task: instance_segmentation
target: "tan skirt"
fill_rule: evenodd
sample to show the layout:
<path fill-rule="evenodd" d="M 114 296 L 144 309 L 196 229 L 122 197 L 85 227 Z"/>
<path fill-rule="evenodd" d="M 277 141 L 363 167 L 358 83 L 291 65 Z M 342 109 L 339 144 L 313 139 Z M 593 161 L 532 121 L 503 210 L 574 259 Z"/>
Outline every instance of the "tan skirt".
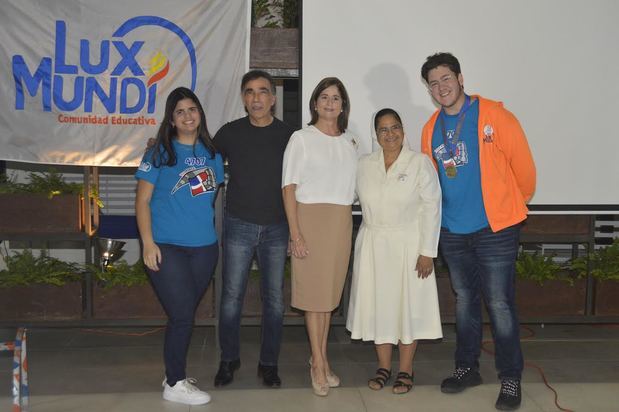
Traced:
<path fill-rule="evenodd" d="M 351 206 L 331 204 L 309 204 L 297 203 L 298 222 L 309 251 L 309 255 L 302 259 L 292 258 L 292 276 L 291 305 L 296 308 L 307 311 L 318 312 L 329 312 L 334 310 L 340 303 L 343 288 L 348 270 L 351 249 L 352 227 Z"/>

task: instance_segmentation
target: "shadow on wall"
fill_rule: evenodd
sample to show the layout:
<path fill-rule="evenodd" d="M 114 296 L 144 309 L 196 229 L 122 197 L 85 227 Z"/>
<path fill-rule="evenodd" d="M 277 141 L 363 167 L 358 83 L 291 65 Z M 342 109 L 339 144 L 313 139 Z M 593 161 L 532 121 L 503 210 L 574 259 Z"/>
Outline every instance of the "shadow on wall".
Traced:
<path fill-rule="evenodd" d="M 425 99 L 431 100 L 431 96 L 412 96 L 411 79 L 416 82 L 423 82 L 419 74 L 418 68 L 409 68 L 405 69 L 397 65 L 386 63 L 371 67 L 364 78 L 368 93 L 367 98 L 374 111 L 365 125 L 358 125 L 358 130 L 367 131 L 368 135 L 373 127 L 372 120 L 373 114 L 382 108 L 389 107 L 397 111 L 402 119 L 407 141 L 412 150 L 420 151 L 420 138 L 422 128 L 433 112 L 426 107 L 414 104 L 414 100 L 421 101 Z M 372 146 L 373 151 L 378 148 L 378 143 L 373 139 Z"/>

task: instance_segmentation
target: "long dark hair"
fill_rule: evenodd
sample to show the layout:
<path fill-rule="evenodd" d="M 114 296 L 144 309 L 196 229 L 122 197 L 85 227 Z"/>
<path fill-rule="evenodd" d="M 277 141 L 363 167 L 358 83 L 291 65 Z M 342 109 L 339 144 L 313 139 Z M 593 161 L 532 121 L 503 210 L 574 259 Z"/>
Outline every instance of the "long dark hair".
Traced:
<path fill-rule="evenodd" d="M 325 89 L 331 86 L 335 86 L 337 87 L 342 99 L 342 110 L 337 119 L 338 128 L 340 133 L 344 133 L 347 128 L 350 109 L 350 103 L 347 91 L 342 82 L 337 77 L 328 77 L 321 80 L 315 88 L 311 96 L 309 103 L 309 107 L 311 115 L 311 119 L 308 125 L 314 125 L 318 120 L 318 114 L 316 108 L 316 104 L 319 96 Z"/>
<path fill-rule="evenodd" d="M 176 165 L 177 159 L 176 153 L 172 145 L 172 141 L 176 134 L 175 129 L 172 123 L 173 117 L 173 113 L 179 101 L 186 99 L 192 100 L 198 109 L 200 114 L 200 123 L 198 130 L 196 143 L 194 143 L 194 153 L 195 151 L 195 145 L 198 140 L 205 146 L 210 155 L 211 159 L 215 157 L 216 149 L 207 128 L 207 124 L 204 110 L 199 100 L 193 91 L 185 87 L 178 87 L 169 94 L 166 101 L 164 117 L 157 133 L 152 156 L 152 163 L 155 167 Z"/>

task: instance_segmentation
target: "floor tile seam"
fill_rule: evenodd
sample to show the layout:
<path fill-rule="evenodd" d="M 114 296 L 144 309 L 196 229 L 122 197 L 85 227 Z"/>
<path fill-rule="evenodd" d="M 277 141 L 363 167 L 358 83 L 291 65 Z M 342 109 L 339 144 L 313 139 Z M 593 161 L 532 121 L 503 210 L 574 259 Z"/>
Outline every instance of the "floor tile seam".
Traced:
<path fill-rule="evenodd" d="M 536 407 L 538 411 L 544 412 L 545 410 L 542 404 L 539 403 L 536 397 L 535 397 L 525 389 L 527 385 L 523 385 L 521 389 L 524 396 L 522 397 L 525 399 L 525 403 L 527 406 L 530 402 L 531 403 Z M 553 392 L 546 388 L 550 395 L 552 400 L 554 401 L 554 394 Z M 560 393 L 559 395 L 559 400 L 560 398 Z M 523 397 L 526 396 L 526 398 Z"/>
<path fill-rule="evenodd" d="M 82 342 L 77 344 L 65 345 L 55 343 L 47 344 L 29 341 L 29 345 L 33 348 L 42 350 L 64 348 L 68 347 L 75 348 L 99 347 L 103 348 L 123 346 L 124 347 L 139 347 L 158 346 L 163 342 L 164 336 L 159 339 L 148 342 L 126 344 L 116 341 L 112 341 L 108 343 L 92 343 Z M 520 340 L 521 344 L 554 344 L 558 343 L 567 344 L 613 344 L 619 342 L 619 339 L 601 339 L 584 338 L 580 339 L 555 339 L 533 340 Z M 360 346 L 353 343 L 347 344 L 339 344 L 329 348 L 336 350 L 339 348 L 352 348 L 357 351 L 371 349 L 376 345 Z M 204 347 L 211 347 L 218 346 L 218 342 L 205 341 L 193 341 L 189 346 Z M 301 348 L 307 346 L 307 342 L 282 342 L 282 346 L 294 348 Z M 433 345 L 419 345 L 419 348 L 425 348 L 428 350 L 431 348 L 439 348 L 443 346 L 454 346 L 456 341 Z M 261 347 L 261 342 L 247 342 L 241 341 L 242 346 Z M 487 339 L 484 344 L 493 344 L 493 341 Z"/>
<path fill-rule="evenodd" d="M 603 363 L 605 364 L 613 362 L 619 362 L 619 358 L 602 358 L 598 357 L 592 358 L 575 358 L 570 355 L 569 360 L 570 363 Z M 566 357 L 548 358 L 537 358 L 525 355 L 524 358 L 525 363 L 528 362 L 532 363 L 539 362 L 562 362 L 566 361 Z"/>
<path fill-rule="evenodd" d="M 543 391 L 546 396 L 544 399 L 549 401 L 554 405 L 555 401 L 554 394 L 547 386 L 544 382 L 527 383 L 525 382 L 522 386 L 522 393 L 527 396 L 527 402 L 531 401 L 538 407 L 540 411 L 546 411 L 543 405 L 538 402 L 539 397 L 534 397 L 530 388 L 530 387 L 534 386 Z M 557 402 L 564 408 L 568 410 L 575 410 L 566 402 L 565 389 L 569 390 L 569 388 L 558 387 L 564 385 L 568 386 L 579 385 L 583 382 L 550 382 L 550 384 L 557 392 Z M 591 383 L 601 385 L 606 384 L 606 382 L 602 383 Z"/>
<path fill-rule="evenodd" d="M 159 345 L 127 346 L 116 345 L 104 346 L 84 346 L 48 348 L 41 348 L 33 347 L 29 345 L 28 350 L 29 353 L 43 353 L 56 352 L 60 349 L 64 351 L 83 351 L 102 350 L 109 351 L 113 350 L 115 351 L 120 350 L 127 351 L 132 350 L 159 349 L 163 348 L 163 342 Z M 189 347 L 198 347 L 197 345 Z"/>
<path fill-rule="evenodd" d="M 165 368 L 162 361 L 159 365 L 154 363 L 145 365 L 144 364 L 134 365 L 113 365 L 105 366 L 101 365 L 83 366 L 73 366 L 65 371 L 68 375 L 75 376 L 79 373 L 82 373 L 96 371 L 107 372 L 116 370 L 120 371 L 124 371 L 128 370 L 141 372 L 153 370 L 161 371 L 161 375 L 163 376 L 165 372 Z M 37 367 L 30 364 L 29 367 L 29 379 L 31 383 L 35 379 L 40 376 L 50 375 L 59 376 L 58 372 L 39 371 Z"/>
<path fill-rule="evenodd" d="M 355 389 L 363 406 L 364 410 L 364 412 L 368 412 L 368 405 L 367 405 L 364 397 L 362 392 L 361 391 L 361 386 L 355 386 Z"/>
<path fill-rule="evenodd" d="M 61 394 L 31 394 L 30 398 L 47 397 L 76 396 L 97 396 L 101 395 L 118 396 L 137 396 L 141 394 L 161 394 L 159 390 L 151 391 L 113 392 L 81 393 L 71 393 L 65 392 Z M 275 391 L 280 392 L 289 391 L 308 390 L 307 386 L 281 388 L 274 390 L 259 386 L 251 388 L 210 388 L 208 392 L 218 393 L 239 391 L 248 391 L 266 393 Z M 522 391 L 531 397 L 531 387 L 537 387 L 541 389 L 546 389 L 551 395 L 552 393 L 546 386 L 544 382 L 528 382 L 524 381 L 522 387 Z M 576 386 L 580 385 L 597 386 L 609 385 L 612 382 L 555 382 L 550 385 L 567 386 Z M 358 395 L 362 397 L 362 390 L 366 390 L 366 385 L 361 385 L 347 386 L 343 385 L 341 389 L 353 389 Z M 485 387 L 500 388 L 500 382 L 485 383 L 478 385 L 481 388 Z M 438 388 L 438 384 L 415 384 L 415 387 L 422 387 L 426 389 L 430 387 L 434 387 Z M 0 395 L 0 399 L 11 399 L 10 396 Z"/>
<path fill-rule="evenodd" d="M 118 396 L 130 396 L 142 394 L 159 394 L 161 391 L 139 391 L 135 392 L 108 392 L 86 393 L 75 393 L 47 394 L 43 395 L 39 394 L 33 394 L 30 398 L 45 397 L 72 396 L 97 396 L 101 395 Z M 209 391 L 214 393 L 250 391 L 252 392 L 267 393 L 274 391 L 258 386 L 251 388 L 210 388 Z M 531 397 L 531 387 L 538 387 L 542 389 L 547 389 L 543 382 L 532 382 L 528 383 L 524 382 L 522 386 L 522 391 Z M 568 386 L 573 386 L 585 384 L 589 386 L 604 385 L 610 384 L 607 382 L 598 383 L 590 382 L 560 382 L 553 385 Z M 342 386 L 342 389 L 354 390 L 359 396 L 363 397 L 362 390 L 366 389 L 366 385 L 356 385 L 354 386 Z M 283 388 L 277 389 L 277 392 L 307 390 L 306 385 L 292 388 Z M 500 387 L 500 382 L 492 383 L 484 383 L 478 386 L 481 388 L 486 387 Z M 421 387 L 425 389 L 432 387 L 438 388 L 439 385 L 434 384 L 430 385 L 416 384 L 415 387 Z M 0 399 L 5 398 L 10 400 L 10 396 L 0 396 Z M 549 389 L 548 393 L 552 393 Z"/>
<path fill-rule="evenodd" d="M 119 397 L 135 396 L 139 398 L 143 396 L 161 396 L 161 391 L 143 391 L 139 392 L 113 392 L 105 393 L 107 392 L 97 393 L 73 393 L 51 394 L 29 394 L 29 405 L 32 406 L 38 401 L 42 401 L 46 398 L 66 398 L 70 399 L 80 397 L 96 397 L 100 396 Z M 0 396 L 0 402 L 7 399 L 12 401 L 12 397 L 8 396 Z"/>
<path fill-rule="evenodd" d="M 617 337 L 607 338 L 601 337 L 599 338 L 546 338 L 524 339 L 519 340 L 522 343 L 555 343 L 559 342 L 566 343 L 596 343 L 619 342 L 619 338 Z"/>
<path fill-rule="evenodd" d="M 120 348 L 127 349 L 134 349 L 154 348 L 159 347 L 163 345 L 163 337 L 160 342 L 153 342 L 152 344 L 132 345 L 124 345 L 116 343 L 111 343 L 108 345 L 96 344 L 94 345 L 82 344 L 74 346 L 50 347 L 40 347 L 29 342 L 29 346 L 28 347 L 30 351 L 38 351 L 58 349 L 73 350 L 111 349 L 116 349 Z M 190 347 L 199 347 L 200 345 L 193 344 L 195 345 L 190 345 Z"/>

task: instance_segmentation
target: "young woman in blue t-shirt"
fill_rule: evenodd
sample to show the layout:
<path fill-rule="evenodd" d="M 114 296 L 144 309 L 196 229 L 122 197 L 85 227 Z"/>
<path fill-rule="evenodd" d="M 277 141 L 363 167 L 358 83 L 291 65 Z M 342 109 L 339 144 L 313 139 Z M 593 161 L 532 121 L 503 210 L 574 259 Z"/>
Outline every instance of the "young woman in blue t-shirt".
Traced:
<path fill-rule="evenodd" d="M 181 87 L 172 91 L 166 101 L 165 114 L 157 135 L 155 144 L 145 155 L 135 175 L 138 180 L 136 202 L 136 215 L 141 238 L 143 259 L 153 286 L 168 317 L 164 347 L 166 378 L 163 384 L 163 398 L 175 402 L 195 405 L 210 402 L 210 396 L 194 386 L 195 380 L 186 376 L 186 357 L 193 326 L 195 311 L 211 279 L 218 257 L 219 250 L 214 225 L 214 203 L 218 186 L 223 183 L 223 162 L 212 143 L 207 127 L 204 110 L 195 94 L 187 88 Z"/>

